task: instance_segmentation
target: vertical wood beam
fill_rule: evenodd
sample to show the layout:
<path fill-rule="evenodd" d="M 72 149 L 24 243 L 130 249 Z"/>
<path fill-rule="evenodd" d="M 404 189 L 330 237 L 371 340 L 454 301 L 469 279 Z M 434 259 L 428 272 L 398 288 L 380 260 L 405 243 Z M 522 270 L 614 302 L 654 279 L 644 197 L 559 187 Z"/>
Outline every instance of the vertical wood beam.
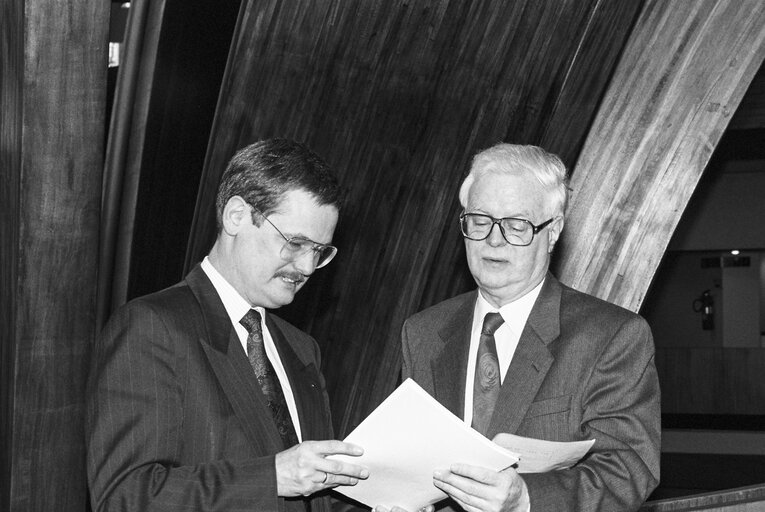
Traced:
<path fill-rule="evenodd" d="M 0 509 L 16 511 L 79 511 L 87 509 L 83 435 L 84 387 L 94 324 L 95 288 L 105 106 L 109 3 L 104 1 L 76 0 L 53 2 L 4 0 L 0 5 L 0 78 L 0 182 L 0 308 L 1 382 L 2 495 Z"/>
<path fill-rule="evenodd" d="M 675 227 L 715 147 L 765 56 L 765 3 L 761 0 L 699 0 L 679 2 L 652 0 L 646 4 L 626 47 L 572 175 L 572 201 L 559 253 L 558 274 L 566 284 L 634 310 L 639 308 Z"/>

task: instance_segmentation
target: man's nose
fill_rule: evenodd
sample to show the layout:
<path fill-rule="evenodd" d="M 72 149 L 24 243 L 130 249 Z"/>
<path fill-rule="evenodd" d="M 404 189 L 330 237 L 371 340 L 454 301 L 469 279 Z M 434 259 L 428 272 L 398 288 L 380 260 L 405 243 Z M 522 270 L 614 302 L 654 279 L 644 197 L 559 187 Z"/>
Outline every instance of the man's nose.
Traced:
<path fill-rule="evenodd" d="M 501 226 L 495 222 L 492 226 L 490 230 L 489 235 L 486 240 L 489 245 L 493 247 L 497 247 L 506 244 L 507 242 L 504 237 L 501 230 Z"/>
<path fill-rule="evenodd" d="M 295 267 L 299 272 L 305 276 L 309 276 L 315 271 L 316 267 L 316 253 L 312 250 L 310 250 L 300 255 L 294 260 Z"/>

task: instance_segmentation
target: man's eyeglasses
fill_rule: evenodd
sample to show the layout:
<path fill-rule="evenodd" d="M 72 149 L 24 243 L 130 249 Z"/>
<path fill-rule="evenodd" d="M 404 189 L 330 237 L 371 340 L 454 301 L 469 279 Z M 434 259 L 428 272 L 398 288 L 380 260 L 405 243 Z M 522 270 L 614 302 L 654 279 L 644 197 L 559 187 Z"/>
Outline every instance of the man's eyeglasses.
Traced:
<path fill-rule="evenodd" d="M 320 268 L 326 266 L 334 257 L 337 253 L 337 248 L 333 246 L 318 243 L 306 238 L 298 237 L 287 238 L 265 215 L 256 208 L 250 205 L 253 210 L 259 214 L 281 235 L 285 242 L 280 251 L 280 256 L 286 260 L 293 261 L 301 257 L 311 251 L 313 251 L 314 263 L 315 268 Z"/>
<path fill-rule="evenodd" d="M 535 235 L 551 223 L 554 219 L 554 217 L 538 225 L 535 225 L 527 219 L 508 217 L 498 219 L 485 214 L 463 212 L 459 218 L 461 231 L 463 236 L 471 240 L 479 241 L 484 240 L 489 237 L 494 225 L 498 225 L 501 233 L 503 237 L 509 244 L 517 246 L 527 246 L 531 244 Z"/>

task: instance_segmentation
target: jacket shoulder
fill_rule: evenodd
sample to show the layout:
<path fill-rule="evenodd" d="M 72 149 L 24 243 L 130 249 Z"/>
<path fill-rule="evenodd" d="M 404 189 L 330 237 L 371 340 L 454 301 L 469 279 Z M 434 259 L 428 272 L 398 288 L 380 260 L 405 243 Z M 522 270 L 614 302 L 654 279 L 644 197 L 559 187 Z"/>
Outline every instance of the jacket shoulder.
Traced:
<path fill-rule="evenodd" d="M 458 311 L 463 308 L 468 304 L 474 303 L 476 298 L 476 291 L 474 290 L 448 299 L 427 308 L 409 317 L 405 323 L 417 325 L 422 323 L 429 324 L 433 322 L 450 318 Z"/>
<path fill-rule="evenodd" d="M 189 313 L 188 308 L 198 302 L 188 285 L 183 281 L 165 289 L 135 298 L 131 300 L 121 308 L 140 309 L 148 308 L 160 313 L 165 313 L 177 311 L 184 311 L 187 316 Z"/>
<path fill-rule="evenodd" d="M 172 325 L 181 330 L 191 327 L 201 316 L 200 305 L 190 288 L 183 281 L 168 288 L 132 299 L 115 310 L 104 327 L 106 331 L 110 326 L 123 325 L 133 325 L 138 326 L 143 325 L 147 322 L 161 321 L 167 325 Z"/>

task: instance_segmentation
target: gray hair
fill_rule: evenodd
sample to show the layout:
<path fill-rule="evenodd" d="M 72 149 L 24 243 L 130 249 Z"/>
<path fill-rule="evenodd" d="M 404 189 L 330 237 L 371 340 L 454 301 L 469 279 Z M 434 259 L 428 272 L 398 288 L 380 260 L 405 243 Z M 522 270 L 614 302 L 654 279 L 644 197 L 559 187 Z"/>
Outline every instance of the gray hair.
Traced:
<path fill-rule="evenodd" d="M 464 180 L 459 190 L 459 200 L 464 209 L 467 205 L 468 195 L 471 187 L 476 179 L 490 172 L 499 173 L 515 173 L 520 172 L 532 174 L 543 187 L 549 199 L 548 205 L 551 209 L 551 214 L 564 216 L 568 201 L 568 174 L 564 164 L 559 157 L 539 147 L 531 145 L 519 145 L 502 143 L 481 151 L 474 156 L 469 173 Z"/>

